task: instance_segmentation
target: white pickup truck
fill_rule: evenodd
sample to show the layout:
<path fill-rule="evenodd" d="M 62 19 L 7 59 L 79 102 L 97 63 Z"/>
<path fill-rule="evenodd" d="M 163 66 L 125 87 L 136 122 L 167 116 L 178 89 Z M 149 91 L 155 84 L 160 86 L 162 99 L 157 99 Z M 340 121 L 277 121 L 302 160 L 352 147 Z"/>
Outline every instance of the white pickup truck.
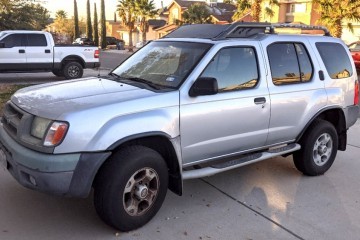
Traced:
<path fill-rule="evenodd" d="M 55 45 L 52 35 L 48 32 L 38 31 L 10 30 L 12 31 L 0 31 L 0 72 L 25 72 L 50 71 L 57 76 L 61 76 L 67 79 L 82 78 L 84 68 L 96 68 L 100 66 L 99 57 L 99 51 L 98 47 L 90 46 L 68 45 Z"/>

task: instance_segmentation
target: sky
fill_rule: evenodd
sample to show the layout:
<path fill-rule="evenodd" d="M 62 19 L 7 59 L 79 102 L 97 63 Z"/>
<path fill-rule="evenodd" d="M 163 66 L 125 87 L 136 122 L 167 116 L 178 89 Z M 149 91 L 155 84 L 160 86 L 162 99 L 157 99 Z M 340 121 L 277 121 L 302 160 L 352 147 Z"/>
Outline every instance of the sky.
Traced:
<path fill-rule="evenodd" d="M 43 5 L 50 11 L 51 17 L 55 17 L 55 13 L 59 10 L 63 10 L 66 11 L 69 18 L 73 16 L 73 6 L 74 0 L 43 0 Z M 117 0 L 105 0 L 105 12 L 107 20 L 113 20 L 114 16 L 114 12 L 116 11 L 116 7 L 119 1 Z M 77 0 L 77 5 L 78 9 L 79 17 L 86 19 L 86 4 L 87 0 Z M 93 19 L 93 14 L 94 2 L 96 3 L 98 16 L 100 19 L 100 0 L 90 0 L 91 16 Z M 172 0 L 153 0 L 157 8 L 161 8 L 161 2 L 163 2 L 163 5 L 166 6 L 170 4 Z"/>

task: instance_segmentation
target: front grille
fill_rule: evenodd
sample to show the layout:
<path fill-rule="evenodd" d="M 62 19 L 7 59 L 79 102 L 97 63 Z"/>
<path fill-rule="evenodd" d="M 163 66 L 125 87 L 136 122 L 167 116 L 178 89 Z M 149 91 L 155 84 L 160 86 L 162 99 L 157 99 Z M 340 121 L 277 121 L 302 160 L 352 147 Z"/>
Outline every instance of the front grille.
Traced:
<path fill-rule="evenodd" d="M 17 107 L 9 101 L 5 104 L 2 120 L 2 122 L 5 130 L 15 139 L 17 138 L 18 130 L 19 128 L 20 130 L 21 121 L 26 113 Z"/>

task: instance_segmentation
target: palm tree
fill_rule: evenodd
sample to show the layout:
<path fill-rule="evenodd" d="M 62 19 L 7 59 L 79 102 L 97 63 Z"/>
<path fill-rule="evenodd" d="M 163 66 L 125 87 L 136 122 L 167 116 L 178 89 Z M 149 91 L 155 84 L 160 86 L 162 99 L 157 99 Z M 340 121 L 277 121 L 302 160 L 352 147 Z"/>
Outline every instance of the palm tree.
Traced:
<path fill-rule="evenodd" d="M 184 23 L 197 24 L 211 23 L 210 13 L 205 5 L 201 4 L 192 4 L 182 15 L 183 21 Z"/>
<path fill-rule="evenodd" d="M 317 11 L 321 14 L 319 22 L 327 26 L 333 36 L 340 38 L 342 34 L 342 20 L 352 21 L 356 21 L 360 22 L 360 1 L 356 0 L 315 0 L 313 1 L 317 6 Z M 351 23 L 348 23 L 347 27 L 353 32 L 353 27 Z"/>
<path fill-rule="evenodd" d="M 249 10 L 251 10 L 252 21 L 255 22 L 260 22 L 260 18 L 261 12 L 262 11 L 261 7 L 264 2 L 264 0 L 253 0 L 255 1 L 247 0 L 237 0 L 236 5 L 237 9 L 233 17 L 233 20 L 238 20 L 243 17 L 245 13 Z M 271 18 L 273 17 L 275 13 L 272 9 L 273 6 L 278 6 L 279 4 L 278 0 L 269 0 L 268 2 L 268 6 L 265 7 L 265 15 L 269 16 Z"/>
<path fill-rule="evenodd" d="M 249 0 L 237 0 L 236 3 L 236 10 L 232 18 L 234 22 L 242 18 L 248 11 L 251 7 Z"/>
<path fill-rule="evenodd" d="M 128 51 L 131 52 L 133 51 L 133 49 L 132 34 L 135 28 L 136 14 L 136 9 L 135 2 L 132 0 L 119 0 L 119 4 L 117 6 L 117 10 L 120 17 L 124 26 L 126 26 L 129 33 L 129 46 Z"/>
<path fill-rule="evenodd" d="M 140 30 L 142 33 L 142 40 L 145 45 L 146 39 L 146 32 L 148 32 L 149 26 L 148 19 L 155 16 L 157 13 L 156 8 L 155 10 L 155 5 L 153 0 L 136 0 L 135 2 L 136 12 L 136 16 L 137 14 L 140 18 Z"/>

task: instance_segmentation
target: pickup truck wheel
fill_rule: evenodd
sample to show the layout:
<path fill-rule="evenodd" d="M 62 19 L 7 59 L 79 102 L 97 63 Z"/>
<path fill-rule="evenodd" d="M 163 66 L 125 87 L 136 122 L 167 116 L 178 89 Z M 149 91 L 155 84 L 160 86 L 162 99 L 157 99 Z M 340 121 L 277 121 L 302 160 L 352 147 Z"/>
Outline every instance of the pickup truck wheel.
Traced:
<path fill-rule="evenodd" d="M 319 119 L 314 121 L 305 134 L 302 138 L 300 142 L 302 148 L 298 151 L 293 154 L 293 160 L 295 165 L 298 170 L 302 172 L 306 175 L 313 176 L 322 175 L 330 168 L 334 161 L 337 153 L 338 140 L 338 136 L 336 130 L 333 125 L 329 122 L 324 120 Z"/>
<path fill-rule="evenodd" d="M 52 72 L 55 76 L 62 77 L 64 76 L 63 71 L 59 70 L 52 70 Z"/>
<path fill-rule="evenodd" d="M 140 227 L 150 221 L 160 208 L 166 195 L 168 184 L 168 171 L 166 163 L 159 153 L 149 148 L 141 146 L 131 146 L 120 150 L 113 155 L 101 168 L 95 180 L 94 191 L 94 202 L 95 208 L 100 218 L 110 225 L 122 231 L 130 231 Z"/>
<path fill-rule="evenodd" d="M 72 79 L 81 78 L 83 74 L 83 68 L 81 64 L 77 62 L 69 62 L 65 64 L 63 68 L 63 74 L 66 79 Z"/>

